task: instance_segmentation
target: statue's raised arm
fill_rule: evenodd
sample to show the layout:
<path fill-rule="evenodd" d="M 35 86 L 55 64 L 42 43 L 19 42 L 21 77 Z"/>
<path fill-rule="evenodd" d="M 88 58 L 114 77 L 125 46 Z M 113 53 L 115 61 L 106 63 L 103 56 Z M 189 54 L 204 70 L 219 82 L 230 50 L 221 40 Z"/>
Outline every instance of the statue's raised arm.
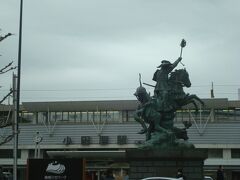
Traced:
<path fill-rule="evenodd" d="M 172 70 L 171 68 L 171 71 L 177 66 L 180 61 L 181 63 L 182 57 L 179 57 L 171 66 Z"/>
<path fill-rule="evenodd" d="M 168 81 L 169 75 L 172 71 L 178 64 L 182 59 L 180 56 L 173 64 L 170 62 L 166 60 L 162 60 L 161 63 L 162 64 L 157 67 L 158 68 L 154 74 L 152 80 L 153 80 L 157 83 L 156 84 L 154 91 L 156 96 L 159 96 L 159 94 L 162 94 L 164 97 L 164 93 L 165 95 L 169 89 Z"/>

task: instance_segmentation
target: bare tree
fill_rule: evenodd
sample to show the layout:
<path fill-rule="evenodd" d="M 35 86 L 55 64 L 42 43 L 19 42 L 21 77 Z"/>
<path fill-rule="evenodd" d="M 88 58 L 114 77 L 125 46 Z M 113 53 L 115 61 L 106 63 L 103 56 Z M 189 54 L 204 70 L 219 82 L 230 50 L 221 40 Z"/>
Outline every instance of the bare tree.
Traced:
<path fill-rule="evenodd" d="M 9 111 L 7 114 L 7 116 L 3 115 L 0 115 L 0 130 L 4 128 L 12 125 L 12 121 L 10 121 L 11 112 Z M 0 74 L 3 74 L 15 69 L 16 69 L 16 66 L 13 65 L 13 61 L 11 62 L 5 66 L 1 68 L 0 69 Z M 12 140 L 12 139 L 14 135 L 12 131 L 12 134 L 4 135 L 1 134 L 0 137 L 0 145 L 4 144 Z M 7 94 L 3 97 L 0 100 L 0 105 L 2 105 L 2 104 L 6 99 L 12 95 L 13 91 L 12 87 Z M 1 42 L 10 36 L 14 35 L 12 33 L 8 33 L 2 36 L 0 33 L 0 42 Z M 5 114 L 5 112 L 1 113 L 4 114 Z M 1 28 L 0 30 L 1 32 Z"/>

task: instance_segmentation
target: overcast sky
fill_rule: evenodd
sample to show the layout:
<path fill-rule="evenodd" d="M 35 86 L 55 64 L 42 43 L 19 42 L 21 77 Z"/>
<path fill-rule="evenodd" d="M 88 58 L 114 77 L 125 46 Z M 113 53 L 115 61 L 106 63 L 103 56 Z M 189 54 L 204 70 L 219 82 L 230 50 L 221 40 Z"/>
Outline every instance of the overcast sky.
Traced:
<path fill-rule="evenodd" d="M 239 75 L 240 63 L 239 59 L 240 55 L 239 45 L 240 41 L 240 0 L 234 0 L 180 0 L 85 0 L 24 0 L 23 21 L 21 89 L 21 101 L 57 101 L 134 99 L 133 93 L 138 86 L 138 73 L 141 73 L 143 82 L 155 85 L 151 78 L 163 58 L 174 62 L 180 54 L 180 43 L 182 38 L 186 39 L 187 45 L 183 51 L 183 62 L 190 76 L 192 86 L 184 91 L 195 94 L 202 98 L 210 98 L 211 81 L 214 83 L 215 98 L 227 98 L 235 100 L 239 97 L 236 89 L 240 88 Z M 9 32 L 17 34 L 0 43 L 0 65 L 3 66 L 13 59 L 17 66 L 19 15 L 19 0 L 0 0 L 0 34 L 3 35 Z M 11 85 L 12 72 L 0 76 L 0 95 L 4 96 Z M 147 87 L 148 91 L 153 92 L 153 88 Z M 180 63 L 176 69 L 183 68 Z"/>

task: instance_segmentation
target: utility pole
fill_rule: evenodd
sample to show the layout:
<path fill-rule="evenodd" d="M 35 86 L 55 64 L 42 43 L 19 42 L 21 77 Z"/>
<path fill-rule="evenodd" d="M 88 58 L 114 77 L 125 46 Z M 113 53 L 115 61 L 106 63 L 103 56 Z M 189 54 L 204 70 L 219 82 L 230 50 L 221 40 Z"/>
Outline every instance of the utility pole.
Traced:
<path fill-rule="evenodd" d="M 14 133 L 14 159 L 13 172 L 13 180 L 17 180 L 17 159 L 18 141 L 18 122 L 20 119 L 19 115 L 20 111 L 20 88 L 21 70 L 21 62 L 22 44 L 22 27 L 23 5 L 23 0 L 20 0 L 20 8 L 19 27 L 19 36 L 18 55 L 18 61 L 17 76 L 15 76 L 14 81 L 17 80 L 17 84 L 15 81 L 16 88 L 15 86 L 14 93 L 16 102 L 14 105 L 15 113 L 15 117 L 14 128 L 15 126 Z"/>
<path fill-rule="evenodd" d="M 13 76 L 13 81 L 12 79 L 13 87 L 13 105 L 14 109 L 13 113 L 14 111 L 13 128 L 14 139 L 13 148 L 13 180 L 17 180 L 17 166 L 18 162 L 17 164 L 18 156 L 17 158 L 18 153 L 17 155 L 18 147 L 18 121 L 17 104 L 17 77 L 14 73 Z"/>

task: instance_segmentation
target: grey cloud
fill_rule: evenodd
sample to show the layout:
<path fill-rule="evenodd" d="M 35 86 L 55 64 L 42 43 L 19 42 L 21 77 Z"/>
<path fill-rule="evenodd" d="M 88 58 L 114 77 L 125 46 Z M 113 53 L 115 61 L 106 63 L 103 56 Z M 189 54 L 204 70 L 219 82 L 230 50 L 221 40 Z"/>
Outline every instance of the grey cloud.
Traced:
<path fill-rule="evenodd" d="M 240 4 L 237 0 L 232 1 L 216 0 L 191 1 L 187 0 L 180 1 L 174 0 L 166 1 L 152 0 L 148 1 L 142 0 L 121 1 L 105 0 L 101 1 L 93 0 L 86 1 L 68 0 L 51 0 L 35 1 L 25 0 L 24 2 L 22 76 L 22 88 L 35 88 L 60 89 L 64 87 L 73 88 L 91 88 L 100 89 L 104 87 L 111 89 L 111 87 L 120 88 L 129 88 L 129 92 L 120 92 L 114 95 L 109 91 L 104 96 L 124 96 L 129 97 L 132 93 L 132 88 L 138 86 L 138 73 L 142 73 L 145 82 L 155 84 L 152 80 L 152 75 L 163 58 L 173 61 L 179 56 L 180 50 L 179 44 L 182 37 L 187 39 L 187 45 L 183 53 L 183 62 L 189 73 L 194 87 L 185 90 L 192 93 L 199 93 L 206 97 L 212 81 L 216 84 L 240 84 L 237 78 L 239 64 L 238 60 L 239 56 L 238 50 L 240 37 L 239 33 L 240 27 L 238 22 L 240 15 L 238 8 Z M 4 30 L 8 29 L 18 32 L 17 26 L 18 22 L 18 3 L 4 1 L 0 8 L 0 22 L 3 22 Z M 17 59 L 17 37 L 0 45 L 0 52 L 4 51 L 4 62 L 11 58 Z M 228 93 L 236 90 L 238 86 L 232 86 L 230 90 L 227 86 L 222 86 Z M 221 94 L 231 98 L 236 98 L 236 94 Z M 82 92 L 80 96 L 88 96 L 88 92 Z M 70 94 L 78 98 L 78 92 Z M 29 96 L 25 92 L 23 98 Z M 180 64 L 177 68 L 184 68 Z"/>

